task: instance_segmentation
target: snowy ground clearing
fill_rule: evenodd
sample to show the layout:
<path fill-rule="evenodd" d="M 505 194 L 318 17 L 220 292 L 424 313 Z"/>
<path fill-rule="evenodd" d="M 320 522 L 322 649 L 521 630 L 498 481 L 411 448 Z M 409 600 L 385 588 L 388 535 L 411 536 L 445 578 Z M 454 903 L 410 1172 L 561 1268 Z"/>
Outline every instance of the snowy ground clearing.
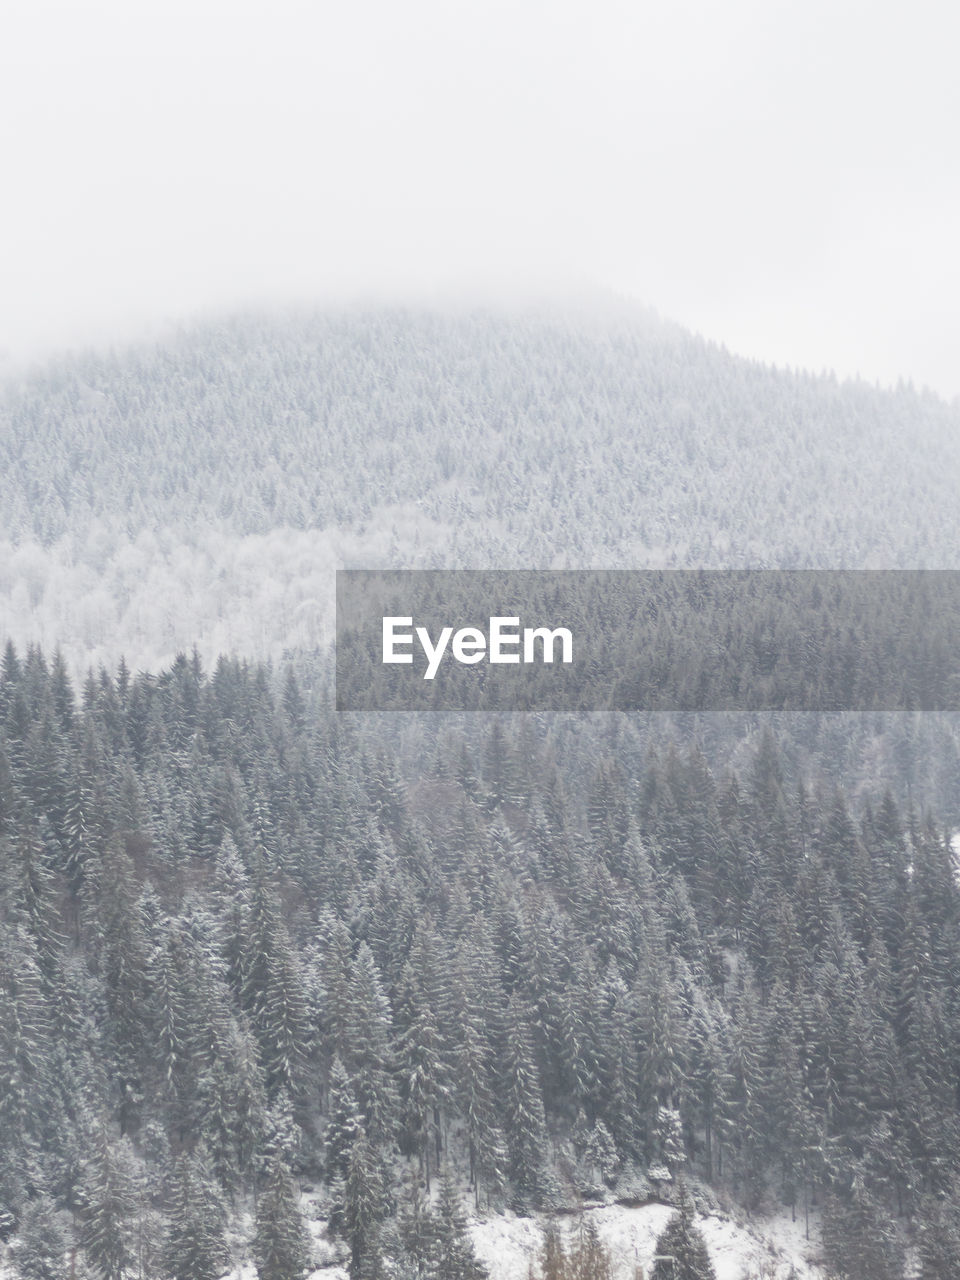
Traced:
<path fill-rule="evenodd" d="M 822 1271 L 807 1259 L 815 1253 L 815 1244 L 804 1239 L 802 1222 L 792 1223 L 788 1215 L 746 1225 L 721 1215 L 699 1216 L 698 1221 L 706 1239 L 718 1280 L 785 1280 L 793 1265 L 799 1280 L 822 1280 Z M 587 1209 L 614 1261 L 614 1280 L 634 1280 L 639 1268 L 648 1269 L 657 1238 L 673 1211 L 668 1205 L 652 1204 L 634 1208 L 615 1205 Z M 491 1280 L 527 1280 L 530 1260 L 535 1259 L 543 1239 L 540 1219 L 506 1216 L 473 1223 L 472 1232 L 478 1253 L 490 1271 Z M 576 1217 L 563 1217 L 567 1232 L 576 1231 Z"/>
<path fill-rule="evenodd" d="M 792 1222 L 789 1214 L 749 1222 L 719 1213 L 698 1215 L 718 1280 L 787 1280 L 792 1265 L 798 1280 L 823 1280 L 823 1271 L 811 1260 L 817 1253 L 817 1241 L 804 1239 L 803 1221 Z M 670 1206 L 654 1203 L 638 1207 L 600 1205 L 584 1208 L 613 1257 L 613 1280 L 645 1280 L 659 1235 L 673 1211 Z M 531 1262 L 535 1263 L 542 1244 L 544 1216 L 523 1217 L 507 1214 L 486 1219 L 470 1219 L 470 1228 L 477 1252 L 489 1271 L 491 1280 L 528 1280 Z M 307 1280 L 348 1280 L 342 1244 L 334 1244 L 326 1237 L 324 1222 L 314 1216 L 316 1205 L 305 1195 L 302 1206 L 314 1245 L 314 1260 L 318 1267 Z M 231 1239 L 235 1257 L 241 1256 L 254 1228 L 249 1214 L 234 1223 Z M 256 1269 L 250 1260 L 231 1271 L 225 1280 L 256 1280 Z M 568 1238 L 577 1230 L 578 1215 L 562 1214 L 558 1219 Z M 0 1262 L 0 1280 L 13 1280 L 15 1273 Z"/>

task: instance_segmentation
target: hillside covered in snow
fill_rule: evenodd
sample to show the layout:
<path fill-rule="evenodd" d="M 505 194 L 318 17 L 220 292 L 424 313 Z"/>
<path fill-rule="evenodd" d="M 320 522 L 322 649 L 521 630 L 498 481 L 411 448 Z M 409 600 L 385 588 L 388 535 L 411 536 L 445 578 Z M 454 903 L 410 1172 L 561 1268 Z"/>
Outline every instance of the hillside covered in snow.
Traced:
<path fill-rule="evenodd" d="M 960 409 L 904 386 L 896 392 L 753 364 L 634 308 L 609 304 L 585 313 L 552 309 L 508 311 L 346 310 L 224 321 L 152 345 L 66 358 L 5 382 L 0 391 L 0 614 L 12 639 L 62 647 L 71 669 L 83 673 L 90 661 L 156 668 L 196 645 L 208 665 L 223 651 L 263 659 L 328 642 L 334 567 L 956 567 L 960 527 L 955 493 L 960 469 Z"/>
<path fill-rule="evenodd" d="M 0 402 L 0 1127 L 0 1265 L 21 1280 L 302 1280 L 631 1280 L 863 1280 L 955 1280 L 960 1267 L 960 890 L 948 833 L 960 819 L 960 724 L 948 714 L 705 717 L 337 715 L 330 702 L 331 579 L 337 566 L 955 567 L 960 526 L 960 416 L 936 397 L 756 366 L 635 310 L 607 306 L 592 313 L 353 311 L 235 319 L 146 347 L 63 359 L 4 384 Z"/>
<path fill-rule="evenodd" d="M 925 1260 L 924 1280 L 945 1277 L 958 1262 L 960 898 L 952 852 L 941 829 L 879 794 L 854 811 L 836 787 L 790 787 L 775 739 L 767 733 L 742 775 L 712 771 L 699 749 L 640 749 L 626 724 L 529 717 L 433 727 L 429 717 L 395 734 L 310 703 L 291 670 L 277 686 L 263 669 L 223 659 L 210 674 L 185 657 L 159 675 L 104 674 L 76 690 L 60 664 L 8 647 L 0 671 L 0 1122 L 0 1234 L 12 1252 L 77 1247 L 93 1276 L 182 1275 L 184 1250 L 206 1250 L 194 1280 L 216 1279 L 243 1214 L 253 1223 L 241 1247 L 262 1258 L 269 1247 L 309 1264 L 299 1189 L 312 1186 L 314 1210 L 355 1277 L 426 1267 L 443 1221 L 456 1242 L 467 1207 L 484 1219 L 475 1239 L 496 1278 L 528 1237 L 519 1222 L 597 1200 L 651 1207 L 592 1210 L 616 1243 L 617 1268 L 644 1254 L 684 1183 L 712 1189 L 700 1203 L 703 1232 L 726 1276 L 772 1214 L 811 1226 L 812 1249 L 853 1280 L 900 1280 L 908 1250 Z M 261 1280 L 286 1276 L 261 1262 Z M 439 1194 L 447 1218 L 426 1207 Z"/>

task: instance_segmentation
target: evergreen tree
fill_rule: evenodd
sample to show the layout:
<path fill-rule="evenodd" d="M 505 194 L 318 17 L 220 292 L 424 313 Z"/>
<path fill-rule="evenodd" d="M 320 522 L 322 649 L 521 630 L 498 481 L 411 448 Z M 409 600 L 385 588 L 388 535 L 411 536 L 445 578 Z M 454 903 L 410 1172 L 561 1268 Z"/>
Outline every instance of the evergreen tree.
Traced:
<path fill-rule="evenodd" d="M 505 1126 L 510 1155 L 510 1175 L 519 1203 L 530 1207 L 541 1202 L 546 1189 L 545 1155 L 547 1143 L 546 1121 L 543 1100 L 533 1055 L 529 1032 L 530 1019 L 520 1002 L 514 997 L 508 1009 L 503 1062 L 503 1094 L 505 1109 Z"/>
<path fill-rule="evenodd" d="M 960 1274 L 960 1217 L 955 1196 L 941 1200 L 926 1198 L 920 1207 L 920 1227 L 917 1251 L 919 1264 L 919 1280 L 940 1280 Z"/>
<path fill-rule="evenodd" d="M 845 1196 L 834 1194 L 828 1197 L 824 1207 L 822 1228 L 824 1253 L 828 1268 L 843 1280 L 901 1280 L 904 1269 L 904 1251 L 890 1214 L 865 1188 L 859 1174 L 854 1173 L 852 1190 Z"/>
<path fill-rule="evenodd" d="M 361 943 L 355 960 L 350 985 L 350 1003 L 346 1032 L 349 1043 L 352 1085 L 369 1136 L 376 1145 L 389 1143 L 396 1133 L 399 1116 L 399 1099 L 393 1077 L 394 1060 L 390 1042 L 391 1029 L 391 1012 L 372 953 L 366 943 Z"/>
<path fill-rule="evenodd" d="M 686 757 L 679 747 L 643 772 L 644 731 L 622 725 L 605 735 L 531 722 L 513 748 L 483 738 L 469 745 L 503 798 L 498 808 L 473 782 L 458 729 L 427 749 L 413 727 L 401 745 L 284 697 L 270 676 L 230 660 L 209 679 L 188 656 L 159 675 L 93 673 L 78 710 L 34 649 L 0 683 L 0 1239 L 35 1251 L 39 1268 L 57 1268 L 55 1231 L 73 1211 L 90 1276 L 202 1272 L 220 1264 L 198 1208 L 221 1187 L 238 1204 L 277 1164 L 321 1175 L 363 1280 L 393 1265 L 407 1277 L 436 1267 L 441 1214 L 421 1207 L 421 1229 L 434 1243 L 394 1254 L 388 1169 L 398 1141 L 432 1173 L 453 1156 L 469 1163 L 475 1198 L 495 1205 L 508 1176 L 518 1208 L 547 1205 L 572 1142 L 575 1185 L 593 1191 L 635 1159 L 721 1177 L 747 1206 L 772 1189 L 791 1207 L 829 1186 L 824 1235 L 838 1274 L 896 1275 L 904 1249 L 893 1226 L 900 1222 L 926 1280 L 952 1271 L 955 1185 L 960 1174 L 960 905 L 950 847 L 926 819 L 796 784 L 806 768 L 839 774 L 851 742 L 842 734 L 764 744 L 747 784 L 714 783 L 708 768 L 733 745 L 719 731 Z M 174 1192 L 203 1148 L 201 1190 Z M 176 1158 L 164 1225 L 155 1192 Z M 462 1240 L 455 1195 L 448 1237 Z"/>
<path fill-rule="evenodd" d="M 256 1225 L 252 1251 L 257 1270 L 258 1280 L 301 1280 L 310 1265 L 309 1240 L 299 1207 L 298 1193 L 289 1172 L 279 1157 L 274 1157 L 267 1171 L 264 1184 L 257 1202 Z"/>
<path fill-rule="evenodd" d="M 266 870 L 261 859 L 258 875 L 252 890 L 242 995 L 259 1043 L 269 1091 L 274 1094 L 283 1088 L 298 1096 L 304 1085 L 312 1038 L 303 979 L 283 921 L 279 903 L 267 880 Z"/>
<path fill-rule="evenodd" d="M 603 1121 L 598 1119 L 588 1137 L 583 1157 L 584 1166 L 593 1171 L 594 1178 L 612 1187 L 620 1166 L 620 1162 L 612 1135 Z"/>
<path fill-rule="evenodd" d="M 350 1268 L 351 1280 L 359 1280 L 375 1273 L 378 1268 L 380 1253 L 380 1228 L 390 1209 L 386 1176 L 381 1160 L 366 1136 L 362 1135 L 352 1148 L 342 1194 L 342 1203 L 334 1218 L 336 1228 L 348 1242 L 351 1251 Z"/>
<path fill-rule="evenodd" d="M 97 1147 L 88 1164 L 80 1191 L 81 1206 L 79 1243 L 96 1275 L 102 1280 L 128 1280 L 136 1261 L 135 1221 L 138 1208 L 137 1186 L 132 1171 L 131 1151 L 124 1140 L 112 1145 L 102 1133 L 97 1142 Z"/>
<path fill-rule="evenodd" d="M 67 1235 L 57 1218 L 53 1203 L 45 1196 L 30 1202 L 23 1211 L 13 1258 L 16 1274 L 24 1280 L 67 1280 L 68 1274 L 66 1259 L 68 1244 Z"/>
<path fill-rule="evenodd" d="M 351 1082 L 339 1057 L 335 1057 L 331 1071 L 329 1094 L 329 1113 L 324 1133 L 325 1149 L 325 1169 L 329 1181 L 346 1179 L 349 1164 L 350 1153 L 364 1131 L 362 1121 Z"/>
<path fill-rule="evenodd" d="M 412 1268 L 419 1280 L 426 1280 L 433 1276 L 437 1237 L 437 1221 L 425 1192 L 424 1182 L 417 1176 L 410 1176 L 407 1180 L 397 1218 L 397 1224 L 400 1241 Z"/>
<path fill-rule="evenodd" d="M 431 1150 L 435 1150 L 435 1161 L 439 1164 L 441 1149 L 441 1111 L 451 1091 L 450 1076 L 444 1058 L 438 1019 L 412 964 L 404 965 L 398 999 L 398 1020 L 403 1028 L 398 1055 L 402 1092 L 403 1134 L 405 1150 L 419 1153 L 424 1178 L 429 1191 Z"/>
<path fill-rule="evenodd" d="M 652 1280 L 715 1280 L 716 1276 L 703 1235 L 696 1223 L 693 1201 L 685 1184 L 681 1183 L 677 1209 L 658 1238 L 655 1247 L 657 1258 L 651 1274 Z"/>
<path fill-rule="evenodd" d="M 179 1157 L 174 1170 L 168 1211 L 169 1225 L 163 1254 L 165 1273 L 171 1280 L 217 1280 L 229 1267 L 229 1254 L 225 1240 L 226 1217 L 225 1209 L 208 1163 L 200 1151 Z"/>
<path fill-rule="evenodd" d="M 441 1175 L 439 1192 L 436 1209 L 436 1225 L 434 1237 L 434 1264 L 432 1270 L 435 1280 L 486 1280 L 487 1270 L 478 1259 L 469 1236 L 461 1203 L 449 1167 L 445 1167 Z"/>

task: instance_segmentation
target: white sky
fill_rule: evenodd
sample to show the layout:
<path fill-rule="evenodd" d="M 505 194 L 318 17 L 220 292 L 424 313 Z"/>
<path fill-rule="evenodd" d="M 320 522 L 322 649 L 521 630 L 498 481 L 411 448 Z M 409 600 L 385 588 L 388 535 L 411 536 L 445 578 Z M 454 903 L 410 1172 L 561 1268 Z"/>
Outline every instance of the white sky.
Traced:
<path fill-rule="evenodd" d="M 0 22 L 0 346 L 14 356 L 63 343 L 118 336 L 204 308 L 374 290 L 401 295 L 483 288 L 489 293 L 610 286 L 743 353 L 768 360 L 893 382 L 901 375 L 953 397 L 960 389 L 960 7 L 944 2 L 726 0 L 725 4 L 638 0 L 353 0 L 263 3 L 168 0 L 4 0 Z"/>

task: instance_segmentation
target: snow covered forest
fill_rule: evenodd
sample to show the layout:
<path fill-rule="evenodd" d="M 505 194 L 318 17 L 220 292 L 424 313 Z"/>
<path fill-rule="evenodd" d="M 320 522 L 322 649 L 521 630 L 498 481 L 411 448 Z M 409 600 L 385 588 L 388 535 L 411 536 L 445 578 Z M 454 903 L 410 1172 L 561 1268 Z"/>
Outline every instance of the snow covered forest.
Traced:
<path fill-rule="evenodd" d="M 484 1280 L 500 1237 L 532 1214 L 555 1225 L 584 1204 L 657 1215 L 628 1262 L 663 1280 L 809 1280 L 954 1280 L 960 1273 L 960 890 L 950 834 L 960 823 L 960 725 L 955 715 L 378 717 L 331 711 L 329 651 L 335 567 L 957 567 L 960 409 L 927 394 L 765 369 L 627 307 L 589 314 L 392 311 L 251 317 L 205 326 L 148 347 L 66 358 L 6 382 L 0 398 L 0 1271 L 23 1280 L 296 1280 L 318 1268 L 356 1280 Z M 510 1279 L 628 1280 L 634 1272 L 584 1223 L 537 1238 Z M 754 1224 L 780 1214 L 809 1252 L 723 1271 L 711 1226 L 742 1213 Z"/>
<path fill-rule="evenodd" d="M 223 659 L 211 675 L 184 658 L 159 676 L 101 675 L 75 691 L 60 664 L 7 649 L 0 676 L 0 836 L 3 840 L 0 1087 L 0 1224 L 26 1277 L 63 1274 L 52 1261 L 73 1239 L 93 1276 L 217 1277 L 226 1269 L 228 1213 L 257 1199 L 252 1247 L 267 1280 L 298 1275 L 308 1263 L 293 1178 L 320 1188 L 316 1202 L 356 1277 L 422 1272 L 434 1213 L 459 1244 L 435 1274 L 465 1280 L 480 1273 L 462 1234 L 460 1191 L 483 1211 L 557 1209 L 606 1195 L 634 1203 L 661 1199 L 682 1176 L 725 1191 L 757 1212 L 779 1200 L 801 1219 L 818 1218 L 830 1274 L 875 1280 L 902 1276 L 906 1246 L 917 1249 L 924 1280 L 960 1269 L 960 997 L 960 901 L 952 855 L 941 831 L 880 795 L 857 816 L 837 793 L 790 786 L 772 736 L 763 737 L 745 776 L 714 776 L 698 751 L 654 753 L 634 769 L 604 728 L 581 725 L 575 756 L 563 743 L 572 726 L 517 722 L 448 729 L 404 752 L 365 725 L 310 707 L 291 673 L 276 692 L 263 670 Z M 439 1180 L 439 1208 L 427 1210 L 424 1194 Z M 578 767 L 584 749 L 596 762 L 589 778 Z"/>
<path fill-rule="evenodd" d="M 762 567 L 885 568 L 954 567 L 960 529 L 956 478 L 960 472 L 960 409 L 906 387 L 895 392 L 754 365 L 635 309 L 610 307 L 592 314 L 387 311 L 256 317 L 189 330 L 165 343 L 64 359 L 7 382 L 0 398 L 0 614 L 14 640 L 61 647 L 72 671 L 83 675 L 90 660 L 156 669 L 195 645 L 208 665 L 223 651 L 280 659 L 285 650 L 313 648 L 328 641 L 334 567 Z"/>

